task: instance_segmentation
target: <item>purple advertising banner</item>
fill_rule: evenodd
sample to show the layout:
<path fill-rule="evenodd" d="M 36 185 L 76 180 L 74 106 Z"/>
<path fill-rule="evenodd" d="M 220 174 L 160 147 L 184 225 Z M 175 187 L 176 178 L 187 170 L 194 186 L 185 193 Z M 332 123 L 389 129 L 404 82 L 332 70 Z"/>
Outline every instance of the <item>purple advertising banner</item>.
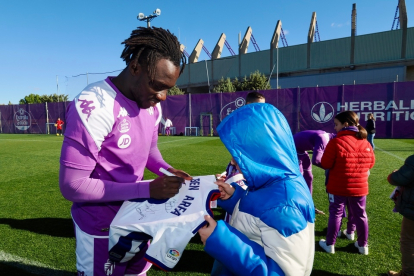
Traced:
<path fill-rule="evenodd" d="M 0 117 L 1 121 L 0 128 L 0 133 L 25 134 L 47 134 L 49 129 L 49 133 L 56 133 L 56 128 L 53 126 L 59 116 L 64 120 L 66 111 L 66 106 L 69 102 L 62 102 L 60 103 L 36 104 L 16 105 L 4 105 L 0 106 Z M 50 121 L 50 125 L 46 123 Z"/>
<path fill-rule="evenodd" d="M 391 131 L 391 137 L 402 138 L 414 138 L 414 89 L 413 82 L 404 82 L 402 83 L 394 83 L 395 86 L 394 91 L 394 98 L 393 103 L 387 103 L 386 106 L 392 106 L 392 121 L 393 123 Z M 377 120 L 377 124 L 381 124 L 379 120 Z M 377 111 L 380 112 L 385 112 L 383 111 Z"/>
<path fill-rule="evenodd" d="M 414 82 L 396 82 L 379 84 L 302 88 L 257 91 L 264 95 L 267 102 L 277 107 L 285 116 L 293 133 L 305 130 L 319 129 L 334 133 L 333 122 L 335 115 L 342 111 L 349 110 L 355 111 L 359 115 L 361 125 L 365 127 L 368 113 L 373 113 L 376 120 L 376 138 L 414 138 Z M 235 110 L 245 105 L 245 99 L 248 91 L 230 93 L 190 94 L 185 95 L 169 96 L 161 103 L 163 118 L 160 125 L 160 133 L 164 132 L 164 123 L 167 117 L 172 121 L 176 135 L 217 135 L 216 128 L 225 117 Z M 56 133 L 55 122 L 59 116 L 64 122 L 68 102 L 58 103 L 15 105 L 0 105 L 0 133 L 24 133 L 37 134 Z"/>
<path fill-rule="evenodd" d="M 299 110 L 297 104 L 297 89 L 277 89 L 279 90 L 273 89 L 275 90 L 271 90 L 257 91 L 264 95 L 266 99 L 266 103 L 270 103 L 280 110 L 286 118 L 288 123 L 293 131 L 298 128 L 298 117 L 297 115 Z"/>
<path fill-rule="evenodd" d="M 300 99 L 299 104 L 300 104 L 299 127 L 300 131 L 307 130 L 324 130 L 327 132 L 335 132 L 334 129 L 333 119 L 336 114 L 335 109 L 338 102 L 342 104 L 343 92 L 343 87 L 334 86 L 336 87 L 333 87 L 300 88 Z"/>
<path fill-rule="evenodd" d="M 189 95 L 178 95 L 174 96 L 168 96 L 165 101 L 161 102 L 162 114 L 164 121 L 167 118 L 171 120 L 175 129 L 175 134 L 180 134 L 182 131 L 184 134 L 184 129 L 187 124 L 189 113 L 189 105 L 188 101 L 189 99 Z M 161 122 L 160 125 L 159 133 L 163 133 L 164 129 L 163 122 Z"/>
<path fill-rule="evenodd" d="M 357 113 L 360 120 L 360 124 L 365 128 L 368 114 L 373 112 L 376 122 L 376 138 L 414 138 L 414 82 L 410 82 L 398 83 L 394 83 L 359 85 L 341 86 L 313 88 L 302 88 L 300 92 L 300 130 L 319 129 L 329 132 L 334 132 L 333 127 L 333 120 L 336 114 L 346 110 L 351 110 Z"/>

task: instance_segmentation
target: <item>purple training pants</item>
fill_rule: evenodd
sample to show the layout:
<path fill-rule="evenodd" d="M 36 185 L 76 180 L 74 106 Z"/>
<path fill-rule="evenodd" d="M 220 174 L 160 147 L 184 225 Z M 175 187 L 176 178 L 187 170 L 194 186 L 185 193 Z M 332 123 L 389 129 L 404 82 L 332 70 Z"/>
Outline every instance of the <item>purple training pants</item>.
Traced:
<path fill-rule="evenodd" d="M 344 196 L 340 196 L 328 194 L 330 203 L 329 210 L 329 217 L 327 234 L 326 239 L 326 244 L 331 245 L 335 244 L 338 232 L 340 230 L 342 217 L 343 217 L 345 207 L 347 204 L 348 210 L 348 214 L 347 233 L 352 234 L 356 229 L 358 236 L 357 240 L 360 247 L 365 247 L 368 242 L 368 220 L 366 212 L 366 196 L 358 197 Z"/>

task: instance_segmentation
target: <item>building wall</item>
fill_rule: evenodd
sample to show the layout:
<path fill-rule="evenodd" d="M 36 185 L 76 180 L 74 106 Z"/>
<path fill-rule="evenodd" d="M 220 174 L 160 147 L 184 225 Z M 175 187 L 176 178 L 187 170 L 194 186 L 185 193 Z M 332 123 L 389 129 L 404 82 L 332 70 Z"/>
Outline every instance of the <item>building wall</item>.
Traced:
<path fill-rule="evenodd" d="M 310 68 L 307 68 L 307 44 L 303 44 L 249 53 L 238 56 L 233 56 L 207 61 L 207 71 L 206 67 L 206 61 L 202 61 L 188 65 L 176 83 L 179 87 L 185 89 L 189 87 L 207 86 L 207 72 L 209 76 L 209 81 L 212 86 L 222 78 L 242 78 L 257 70 L 269 76 L 273 65 L 278 65 L 278 72 L 280 77 L 280 85 L 284 87 L 338 85 L 345 84 L 362 83 L 393 82 L 398 74 L 400 82 L 405 80 L 405 67 L 414 65 L 414 27 L 407 29 L 406 59 L 401 59 L 402 37 L 402 30 L 388 31 L 358 36 L 355 37 L 354 64 L 350 64 L 351 54 L 351 37 L 315 42 L 311 44 Z M 414 79 L 412 70 L 408 69 L 408 80 Z M 277 70 L 275 66 L 272 76 L 274 76 Z M 300 82 L 293 86 L 294 81 Z M 354 65 L 357 70 L 351 70 Z M 279 55 L 279 61 L 276 60 Z"/>
<path fill-rule="evenodd" d="M 385 68 L 365 70 L 358 70 L 343 72 L 319 74 L 302 76 L 279 78 L 279 87 L 282 88 L 306 87 L 327 86 L 342 85 L 340 84 L 348 85 L 357 84 L 384 83 L 397 81 L 397 75 L 399 81 L 405 81 L 405 67 L 393 67 L 391 68 Z M 272 78 L 270 83 L 272 88 L 276 88 L 277 78 Z"/>
<path fill-rule="evenodd" d="M 315 42 L 311 44 L 311 68 L 316 69 L 343 66 L 347 66 L 350 64 L 351 48 L 351 37 L 325 41 Z"/>

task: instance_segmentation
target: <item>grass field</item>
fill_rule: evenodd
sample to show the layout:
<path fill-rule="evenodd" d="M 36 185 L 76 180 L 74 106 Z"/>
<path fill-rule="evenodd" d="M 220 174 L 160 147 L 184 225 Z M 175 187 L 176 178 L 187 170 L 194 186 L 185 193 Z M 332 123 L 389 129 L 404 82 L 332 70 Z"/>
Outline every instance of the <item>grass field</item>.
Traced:
<path fill-rule="evenodd" d="M 71 202 L 66 201 L 61 195 L 58 184 L 59 156 L 63 138 L 51 135 L 18 135 L 0 134 L 0 275 L 74 275 L 76 271 L 75 264 L 75 241 L 70 213 Z M 389 197 L 393 189 L 386 180 L 388 174 L 402 165 L 405 158 L 414 153 L 414 140 L 388 140 L 376 139 L 376 165 L 371 171 L 370 180 L 370 193 L 367 200 L 367 211 L 369 219 L 369 256 L 359 255 L 352 242 L 342 238 L 337 239 L 335 255 L 322 252 L 317 243 L 321 238 L 325 238 L 328 216 L 317 215 L 315 231 L 316 251 L 313 271 L 312 275 L 385 275 L 389 269 L 400 270 L 399 234 L 402 216 L 392 212 L 393 204 Z M 165 160 L 175 167 L 186 171 L 193 176 L 220 173 L 224 170 L 231 157 L 217 137 L 159 137 L 159 148 Z M 197 234 L 191 241 L 183 255 L 182 259 L 170 275 L 208 275 L 213 261 L 204 251 Z M 328 201 L 325 191 L 323 170 L 314 167 L 314 199 L 316 207 L 328 213 Z M 165 275 L 168 274 L 153 267 L 147 275 Z M 145 179 L 155 178 L 152 173 L 146 172 Z M 222 217 L 222 210 L 216 210 L 216 218 Z"/>

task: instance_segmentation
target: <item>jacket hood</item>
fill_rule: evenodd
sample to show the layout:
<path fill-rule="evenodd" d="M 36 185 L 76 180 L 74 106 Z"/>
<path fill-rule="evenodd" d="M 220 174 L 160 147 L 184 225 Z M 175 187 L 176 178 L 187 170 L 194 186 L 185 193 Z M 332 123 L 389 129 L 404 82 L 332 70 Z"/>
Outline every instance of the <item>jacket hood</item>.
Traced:
<path fill-rule="evenodd" d="M 239 166 L 245 178 L 250 189 L 255 189 L 286 178 L 295 178 L 301 175 L 299 169 L 295 146 L 290 128 L 283 114 L 271 104 L 259 103 L 253 103 L 240 108 L 234 111 L 223 120 L 217 128 L 217 131 L 221 140 Z"/>

